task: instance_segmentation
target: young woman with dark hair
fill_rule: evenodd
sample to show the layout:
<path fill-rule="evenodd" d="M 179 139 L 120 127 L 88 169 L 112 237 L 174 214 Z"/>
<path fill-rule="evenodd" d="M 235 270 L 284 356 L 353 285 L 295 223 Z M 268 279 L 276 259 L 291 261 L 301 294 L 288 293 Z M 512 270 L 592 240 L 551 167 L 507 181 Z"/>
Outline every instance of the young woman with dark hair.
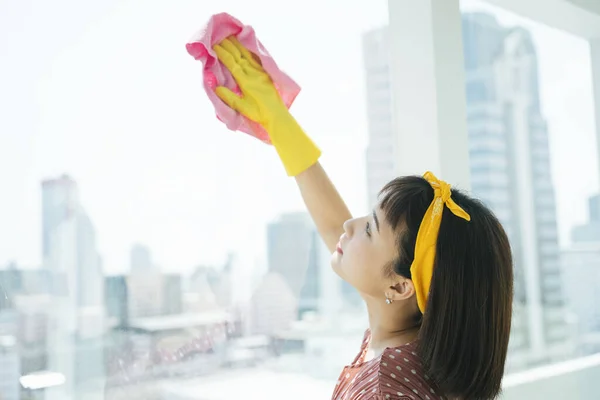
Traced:
<path fill-rule="evenodd" d="M 289 175 L 294 176 L 307 207 L 324 241 L 332 252 L 332 267 L 339 276 L 357 289 L 366 303 L 369 317 L 369 326 L 358 355 L 342 372 L 334 390 L 333 400 L 424 399 L 493 399 L 500 393 L 510 332 L 513 289 L 513 268 L 509 241 L 498 219 L 480 202 L 454 189 L 428 172 L 422 177 L 411 176 L 394 179 L 382 189 L 375 209 L 366 216 L 352 218 L 345 204 L 319 163 L 320 150 L 303 131 L 282 102 L 268 75 L 254 56 L 234 38 L 228 38 L 214 48 L 219 60 L 229 69 L 243 94 L 238 95 L 224 87 L 215 88 L 217 95 L 229 106 L 262 126 L 267 132 Z"/>

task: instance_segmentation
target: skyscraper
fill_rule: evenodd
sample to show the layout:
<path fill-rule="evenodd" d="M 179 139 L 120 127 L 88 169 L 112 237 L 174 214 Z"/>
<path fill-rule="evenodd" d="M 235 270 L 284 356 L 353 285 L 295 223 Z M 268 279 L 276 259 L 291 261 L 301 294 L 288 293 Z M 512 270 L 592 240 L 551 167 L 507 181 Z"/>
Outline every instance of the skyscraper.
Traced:
<path fill-rule="evenodd" d="M 573 229 L 571 237 L 573 243 L 595 242 L 596 243 L 600 242 L 600 196 L 598 193 L 597 195 L 590 197 L 588 201 L 589 219 L 587 223 L 577 226 Z"/>
<path fill-rule="evenodd" d="M 560 269 L 555 196 L 550 169 L 550 153 L 546 120 L 541 113 L 538 77 L 538 62 L 535 46 L 529 32 L 521 28 L 507 28 L 500 26 L 494 18 L 485 14 L 474 13 L 463 16 L 463 29 L 466 75 L 467 119 L 469 132 L 470 162 L 473 192 L 494 210 L 510 236 L 515 262 L 515 319 L 511 346 L 514 351 L 514 365 L 529 364 L 564 357 L 570 350 L 569 332 L 565 319 L 565 308 Z M 524 355 L 521 361 L 516 355 Z"/>
<path fill-rule="evenodd" d="M 156 268 L 155 267 L 152 261 L 150 250 L 148 247 L 140 244 L 136 244 L 132 246 L 130 254 L 130 265 L 132 273 L 142 273 L 152 271 Z"/>
<path fill-rule="evenodd" d="M 304 213 L 283 214 L 278 221 L 268 224 L 268 264 L 269 272 L 280 274 L 292 293 L 298 300 L 298 306 L 299 314 L 309 311 L 317 311 L 321 289 L 321 276 L 320 272 L 323 267 L 322 262 L 321 252 L 324 245 L 319 237 L 315 227 L 308 214 Z"/>
<path fill-rule="evenodd" d="M 66 175 L 63 175 L 56 179 L 50 179 L 42 181 L 42 254 L 44 259 L 49 256 L 51 249 L 51 236 L 61 223 L 67 220 L 74 215 L 79 206 L 79 195 L 76 182 Z"/>
<path fill-rule="evenodd" d="M 494 210 L 509 235 L 513 248 L 516 274 L 515 291 L 515 309 L 511 342 L 511 365 L 516 368 L 564 356 L 570 350 L 561 287 L 555 198 L 550 173 L 550 158 L 546 122 L 541 113 L 538 83 L 537 58 L 534 44 L 528 31 L 520 28 L 508 28 L 500 26 L 494 17 L 486 14 L 475 13 L 463 15 L 463 36 L 467 107 L 471 184 L 473 193 Z M 392 116 L 391 79 L 388 30 L 384 28 L 366 33 L 363 39 L 368 100 L 369 146 L 367 153 L 367 169 L 369 200 L 374 205 L 376 192 L 386 181 L 394 177 L 394 126 L 390 123 Z"/>
<path fill-rule="evenodd" d="M 53 307 L 50 311 L 51 327 L 48 332 L 48 369 L 65 375 L 67 384 L 54 394 L 58 398 L 76 398 L 75 387 L 85 380 L 101 375 L 103 366 L 101 341 L 104 330 L 104 281 L 100 257 L 97 250 L 95 232 L 90 219 L 79 202 L 78 189 L 76 182 L 64 175 L 56 179 L 42 181 L 42 212 L 43 268 L 51 273 L 52 283 Z"/>
<path fill-rule="evenodd" d="M 589 200 L 589 221 L 574 228 L 571 237 L 571 245 L 561 252 L 561 262 L 566 298 L 570 314 L 574 317 L 576 329 L 576 341 L 579 354 L 594 354 L 600 352 L 600 309 L 598 305 L 600 301 L 600 262 L 600 195 L 594 195 Z"/>
<path fill-rule="evenodd" d="M 394 147 L 396 142 L 393 137 L 392 98 L 390 79 L 389 40 L 389 32 L 387 28 L 382 28 L 367 32 L 363 38 L 363 47 L 367 101 L 368 125 L 368 134 L 369 140 L 366 154 L 367 190 L 369 207 L 373 208 L 376 203 L 378 193 L 383 187 L 387 183 L 395 177 L 394 154 Z"/>
<path fill-rule="evenodd" d="M 286 280 L 281 273 L 270 271 L 264 276 L 252 295 L 250 302 L 250 306 L 249 313 L 250 317 L 249 324 L 249 331 L 251 334 L 268 335 L 275 335 L 290 328 L 292 322 L 296 320 L 298 315 L 297 304 L 297 297 L 292 292 Z"/>
<path fill-rule="evenodd" d="M 89 217 L 79 202 L 78 188 L 76 182 L 64 175 L 57 179 L 46 180 L 42 182 L 42 221 L 43 243 L 43 268 L 52 273 L 53 279 L 53 294 L 69 299 L 69 305 L 75 312 L 73 328 L 81 333 L 84 328 L 89 329 L 92 322 L 89 317 L 95 315 L 93 325 L 100 330 L 102 328 L 96 324 L 103 319 L 103 311 L 104 282 L 102 270 L 101 259 L 97 249 L 95 229 Z"/>
<path fill-rule="evenodd" d="M 561 262 L 563 273 L 563 284 L 568 310 L 568 314 L 573 320 L 575 339 L 578 355 L 597 354 L 600 350 L 600 309 L 598 305 L 600 301 L 600 262 L 600 241 L 594 242 L 575 243 L 561 251 Z"/>
<path fill-rule="evenodd" d="M 88 216 L 80 205 L 77 183 L 69 177 L 64 175 L 56 179 L 43 180 L 42 185 L 42 214 L 43 258 L 44 267 L 57 275 L 58 282 L 69 283 L 69 286 L 58 286 L 53 289 L 58 290 L 68 289 L 77 306 L 99 306 L 102 302 L 102 283 L 98 283 L 98 279 L 102 277 L 101 261 L 96 246 L 95 230 Z M 72 261 L 71 271 L 67 270 L 67 260 L 57 261 L 65 257 Z"/>
<path fill-rule="evenodd" d="M 105 277 L 105 305 L 107 317 L 112 319 L 112 324 L 120 327 L 124 327 L 128 326 L 129 320 L 129 307 L 127 277 L 122 275 L 110 276 Z"/>

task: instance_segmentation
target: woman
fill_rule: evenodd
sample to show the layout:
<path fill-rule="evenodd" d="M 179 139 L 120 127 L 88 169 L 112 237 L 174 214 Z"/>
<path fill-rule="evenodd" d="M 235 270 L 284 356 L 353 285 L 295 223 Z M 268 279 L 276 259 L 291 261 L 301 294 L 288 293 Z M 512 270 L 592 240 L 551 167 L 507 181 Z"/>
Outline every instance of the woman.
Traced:
<path fill-rule="evenodd" d="M 336 273 L 359 291 L 367 305 L 370 325 L 356 360 L 344 369 L 334 390 L 333 399 L 364 400 L 393 399 L 490 399 L 499 396 L 509 338 L 513 289 L 513 272 L 510 246 L 506 234 L 495 216 L 481 203 L 460 192 L 450 190 L 450 186 L 429 173 L 422 177 L 404 177 L 393 180 L 381 190 L 378 206 L 369 215 L 353 218 L 319 163 L 320 151 L 286 109 L 270 79 L 254 56 L 233 37 L 213 47 L 219 59 L 230 71 L 242 91 L 241 97 L 224 87 L 215 88 L 217 95 L 228 105 L 265 128 L 289 175 L 295 177 L 305 203 L 324 241 L 333 254 L 332 265 Z"/>

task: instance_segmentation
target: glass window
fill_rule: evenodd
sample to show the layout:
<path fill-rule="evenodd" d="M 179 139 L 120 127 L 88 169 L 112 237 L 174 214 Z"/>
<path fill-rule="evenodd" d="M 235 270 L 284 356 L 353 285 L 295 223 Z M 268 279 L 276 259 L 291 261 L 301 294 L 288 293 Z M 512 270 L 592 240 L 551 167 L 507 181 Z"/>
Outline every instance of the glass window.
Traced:
<path fill-rule="evenodd" d="M 303 87 L 292 110 L 325 153 L 328 172 L 352 209 L 363 213 L 369 200 L 365 180 L 368 121 L 371 115 L 379 119 L 376 129 L 385 137 L 391 137 L 391 111 L 386 105 L 370 110 L 365 99 L 390 102 L 389 68 L 385 60 L 387 49 L 383 44 L 369 53 L 372 69 L 366 69 L 364 48 L 369 31 L 387 24 L 387 2 L 320 2 L 317 11 L 313 5 L 267 1 L 214 3 L 187 1 L 174 4 L 133 0 L 112 0 L 102 3 L 55 8 L 44 2 L 0 4 L 1 106 L 11 112 L 0 120 L 0 175 L 6 187 L 0 209 L 0 371 L 13 379 L 0 379 L 0 398 L 14 400 L 44 389 L 23 388 L 19 376 L 58 385 L 41 396 L 58 399 L 107 398 L 195 398 L 239 388 L 237 378 L 268 386 L 279 380 L 291 391 L 304 391 L 304 398 L 329 398 L 341 367 L 353 359 L 367 324 L 357 295 L 332 274 L 326 253 L 296 191 L 269 147 L 239 132 L 231 132 L 217 120 L 202 87 L 202 64 L 186 54 L 185 41 L 205 24 L 211 14 L 225 10 L 252 27 L 281 67 Z M 374 164 L 383 186 L 393 165 L 390 146 L 382 146 Z M 243 394 L 249 398 L 281 398 L 281 386 L 271 394 L 256 387 Z M 42 38 L 45 44 L 34 50 L 31 46 Z M 341 8 L 345 28 L 339 29 Z M 16 337 L 16 346 L 3 338 Z"/>
<path fill-rule="evenodd" d="M 225 10 L 252 26 L 277 63 L 303 87 L 292 112 L 323 150 L 323 164 L 351 209 L 358 215 L 372 208 L 380 188 L 397 175 L 398 141 L 390 61 L 387 1 L 328 0 L 313 4 L 267 0 L 149 2 L 140 0 L 115 0 L 66 6 L 40 0 L 0 3 L 0 108 L 0 181 L 4 184 L 0 212 L 0 398 L 10 400 L 111 398 L 212 399 L 241 397 L 277 400 L 293 393 L 309 399 L 330 398 L 341 368 L 353 360 L 369 319 L 359 294 L 331 271 L 329 257 L 295 187 L 278 163 L 272 148 L 243 133 L 231 132 L 218 120 L 202 86 L 202 65 L 186 53 L 185 42 L 212 14 Z M 589 46 L 586 41 L 481 2 L 464 0 L 462 6 L 467 131 L 471 191 L 494 210 L 513 242 L 516 282 L 508 374 L 599 352 L 600 314 L 598 310 L 600 279 L 600 196 Z"/>
<path fill-rule="evenodd" d="M 521 310 L 519 323 L 513 325 L 513 337 L 518 339 L 509 352 L 509 372 L 528 369 L 540 364 L 554 363 L 599 351 L 585 340 L 598 332 L 592 324 L 576 326 L 576 320 L 595 320 L 594 308 L 580 307 L 584 302 L 594 300 L 589 288 L 598 286 L 597 276 L 592 273 L 578 289 L 574 279 L 599 264 L 590 261 L 590 249 L 583 249 L 583 242 L 593 246 L 598 236 L 592 235 L 594 221 L 587 216 L 588 198 L 598 192 L 598 158 L 594 124 L 594 105 L 592 91 L 591 64 L 588 41 L 480 1 L 466 1 L 462 2 L 463 16 L 463 34 L 467 82 L 467 119 L 470 142 L 477 140 L 477 144 L 470 144 L 472 186 L 475 194 L 489 199 L 489 193 L 503 191 L 510 199 L 505 203 L 487 202 L 500 216 L 513 215 L 509 228 L 515 255 L 515 267 L 517 271 L 515 309 Z M 495 81 L 495 97 L 482 102 L 469 95 L 475 90 L 468 83 L 471 75 L 482 81 Z M 490 129 L 486 129 L 485 113 L 474 121 L 471 110 L 479 110 L 485 106 L 503 111 L 502 118 L 488 116 Z M 487 161 L 496 158 L 501 148 L 508 162 L 495 164 L 494 173 L 489 173 Z M 572 230 L 584 232 L 581 236 L 571 237 Z M 490 138 L 486 141 L 481 139 L 485 133 Z M 517 388 L 509 396 L 520 393 Z M 536 353 L 541 348 L 545 356 Z"/>

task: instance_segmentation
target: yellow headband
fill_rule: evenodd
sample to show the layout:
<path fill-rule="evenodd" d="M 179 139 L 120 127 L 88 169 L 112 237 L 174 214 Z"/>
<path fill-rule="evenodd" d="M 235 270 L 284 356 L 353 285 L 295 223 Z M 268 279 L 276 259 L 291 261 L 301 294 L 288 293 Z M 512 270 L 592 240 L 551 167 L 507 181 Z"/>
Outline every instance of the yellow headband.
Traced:
<path fill-rule="evenodd" d="M 459 206 L 451 199 L 451 186 L 447 183 L 436 178 L 434 174 L 430 172 L 426 172 L 423 177 L 428 181 L 434 190 L 434 198 L 426 212 L 420 226 L 416 240 L 415 253 L 414 259 L 410 269 L 412 278 L 416 293 L 418 306 L 421 312 L 425 312 L 434 266 L 436 250 L 436 244 L 441 223 L 444 205 L 455 215 L 470 222 L 470 216 Z"/>

